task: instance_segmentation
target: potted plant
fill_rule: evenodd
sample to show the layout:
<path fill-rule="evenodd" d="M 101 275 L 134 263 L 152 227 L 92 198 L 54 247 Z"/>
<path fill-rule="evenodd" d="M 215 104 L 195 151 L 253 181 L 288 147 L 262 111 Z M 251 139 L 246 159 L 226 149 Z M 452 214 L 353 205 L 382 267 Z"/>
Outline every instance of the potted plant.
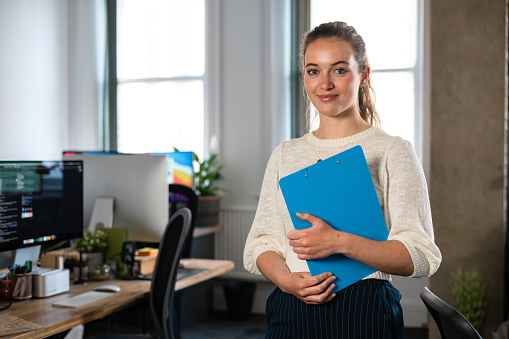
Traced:
<path fill-rule="evenodd" d="M 202 160 L 194 153 L 193 154 L 194 160 L 196 164 L 195 169 L 195 190 L 198 196 L 198 204 L 196 226 L 213 226 L 219 224 L 220 194 L 219 180 L 221 179 L 221 172 L 223 165 L 219 163 L 218 154 L 211 154 L 209 157 Z"/>
<path fill-rule="evenodd" d="M 457 309 L 471 324 L 478 332 L 481 329 L 485 314 L 487 303 L 487 282 L 477 269 L 465 270 L 458 268 L 453 274 L 451 278 L 451 288 L 454 299 L 457 305 Z"/>
<path fill-rule="evenodd" d="M 73 258 L 71 259 L 66 259 L 64 265 L 65 268 L 69 269 L 73 276 L 75 281 L 78 281 L 83 282 L 87 280 L 89 271 L 88 263 L 86 259 L 82 258 L 81 262 L 78 257 L 78 259 Z M 81 277 L 80 274 L 80 270 L 81 272 Z"/>
<path fill-rule="evenodd" d="M 83 254 L 83 261 L 87 262 L 89 266 L 100 265 L 104 263 L 104 255 L 107 248 L 107 241 L 108 235 L 104 232 L 99 229 L 93 232 L 87 230 L 82 238 L 77 239 L 75 243 L 74 248 L 79 252 Z"/>

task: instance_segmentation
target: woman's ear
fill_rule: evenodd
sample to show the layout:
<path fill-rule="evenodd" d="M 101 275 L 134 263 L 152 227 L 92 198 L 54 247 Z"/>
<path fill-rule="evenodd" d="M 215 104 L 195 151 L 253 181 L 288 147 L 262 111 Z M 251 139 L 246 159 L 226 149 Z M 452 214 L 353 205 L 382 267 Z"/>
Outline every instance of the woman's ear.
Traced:
<path fill-rule="evenodd" d="M 362 72 L 361 73 L 361 77 L 360 86 L 361 88 L 365 86 L 369 80 L 370 78 L 370 76 L 371 70 L 369 66 L 366 66 Z"/>

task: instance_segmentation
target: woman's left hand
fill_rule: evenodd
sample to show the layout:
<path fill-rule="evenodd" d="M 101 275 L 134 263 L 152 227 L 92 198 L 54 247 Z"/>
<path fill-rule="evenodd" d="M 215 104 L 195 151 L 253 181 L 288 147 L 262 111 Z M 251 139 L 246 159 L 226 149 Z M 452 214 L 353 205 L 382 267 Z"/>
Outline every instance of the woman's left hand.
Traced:
<path fill-rule="evenodd" d="M 293 230 L 288 233 L 289 244 L 293 247 L 293 251 L 297 254 L 299 259 L 306 260 L 317 259 L 327 257 L 338 252 L 337 245 L 341 232 L 334 229 L 321 219 L 308 213 L 297 213 L 296 215 L 301 219 L 310 223 L 312 227 L 299 230 Z"/>

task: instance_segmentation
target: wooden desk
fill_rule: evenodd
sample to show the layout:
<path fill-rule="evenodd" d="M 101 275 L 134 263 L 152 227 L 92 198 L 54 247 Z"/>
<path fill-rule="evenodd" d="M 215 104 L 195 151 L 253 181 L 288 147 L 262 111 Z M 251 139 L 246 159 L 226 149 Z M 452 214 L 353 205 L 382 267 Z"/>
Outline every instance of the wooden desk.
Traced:
<path fill-rule="evenodd" d="M 69 292 L 46 298 L 39 299 L 35 298 L 25 301 L 13 301 L 12 306 L 8 309 L 1 312 L 2 315 L 6 314 L 32 322 L 43 327 L 31 331 L 15 335 L 0 337 L 0 339 L 9 338 L 44 338 L 70 329 L 76 326 L 95 320 L 137 304 L 148 299 L 151 281 L 137 280 L 132 281 L 124 280 L 110 280 L 90 282 L 86 285 L 71 285 Z M 221 275 L 233 269 L 235 264 L 230 260 L 193 259 L 186 267 L 193 268 L 205 268 L 206 270 L 195 275 L 177 281 L 175 290 L 181 290 Z M 51 306 L 54 302 L 67 299 L 75 295 L 83 293 L 103 284 L 114 284 L 120 286 L 122 291 L 114 293 L 111 296 L 79 308 L 65 308 Z"/>
<path fill-rule="evenodd" d="M 195 226 L 193 233 L 193 238 L 197 238 L 220 232 L 222 230 L 222 226 L 221 225 L 217 225 L 215 226 Z"/>

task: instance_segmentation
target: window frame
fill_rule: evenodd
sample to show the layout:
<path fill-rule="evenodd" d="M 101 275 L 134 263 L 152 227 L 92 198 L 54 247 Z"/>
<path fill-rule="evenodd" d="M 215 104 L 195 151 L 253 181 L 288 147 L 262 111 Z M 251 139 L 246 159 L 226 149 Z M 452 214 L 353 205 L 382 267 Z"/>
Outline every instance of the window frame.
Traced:
<path fill-rule="evenodd" d="M 205 154 L 209 154 L 210 140 L 213 136 L 220 136 L 219 106 L 220 108 L 219 82 L 220 38 L 219 40 L 221 16 L 219 0 L 205 0 L 205 67 L 204 74 L 200 76 L 183 76 L 159 78 L 127 79 L 119 79 L 117 72 L 117 32 L 118 0 L 112 0 L 106 1 L 108 46 L 107 59 L 107 75 L 108 80 L 107 91 L 107 98 L 104 109 L 105 113 L 102 128 L 105 133 L 102 141 L 104 150 L 113 151 L 118 151 L 118 135 L 117 131 L 118 103 L 117 91 L 120 84 L 140 82 L 150 83 L 155 82 L 181 81 L 198 80 L 203 81 L 204 95 L 204 139 L 203 150 Z"/>
<path fill-rule="evenodd" d="M 414 140 L 410 140 L 413 144 L 415 150 L 423 165 L 426 176 L 429 172 L 429 77 L 429 66 L 425 62 L 425 56 L 429 47 L 429 34 L 427 31 L 429 24 L 429 14 L 429 1 L 421 0 L 417 0 L 417 53 L 415 66 L 407 68 L 372 70 L 372 73 L 399 72 L 412 72 L 414 76 L 414 95 L 415 99 L 414 120 Z M 292 59 L 291 100 L 292 137 L 297 137 L 301 136 L 307 132 L 306 120 L 306 114 L 308 114 L 302 93 L 301 77 L 298 62 L 299 40 L 303 33 L 311 29 L 310 24 L 311 0 L 292 0 L 292 55 L 296 56 Z"/>

